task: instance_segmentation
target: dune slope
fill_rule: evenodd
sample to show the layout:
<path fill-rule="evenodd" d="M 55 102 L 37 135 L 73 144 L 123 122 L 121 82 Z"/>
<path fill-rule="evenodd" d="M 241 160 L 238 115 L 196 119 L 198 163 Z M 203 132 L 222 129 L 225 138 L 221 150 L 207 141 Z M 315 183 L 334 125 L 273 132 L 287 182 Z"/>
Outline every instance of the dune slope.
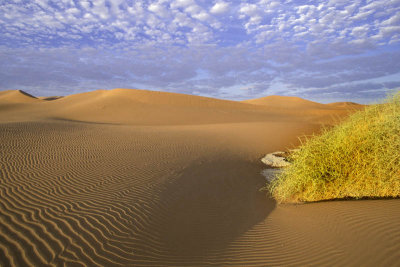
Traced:
<path fill-rule="evenodd" d="M 395 265 L 400 259 L 400 228 L 397 223 L 400 213 L 399 200 L 318 203 L 298 206 L 279 205 L 259 190 L 266 182 L 260 173 L 263 167 L 258 159 L 265 153 L 298 145 L 298 135 L 319 131 L 321 123 L 332 123 L 331 119 L 312 112 L 306 117 L 289 112 L 275 110 L 250 104 L 164 93 L 116 90 L 93 92 L 69 96 L 55 100 L 21 104 L 7 109 L 0 104 L 0 265 L 5 266 L 73 266 L 195 266 L 335 265 L 353 265 L 374 266 L 378 264 Z M 344 116 L 351 111 L 338 109 L 330 115 Z"/>

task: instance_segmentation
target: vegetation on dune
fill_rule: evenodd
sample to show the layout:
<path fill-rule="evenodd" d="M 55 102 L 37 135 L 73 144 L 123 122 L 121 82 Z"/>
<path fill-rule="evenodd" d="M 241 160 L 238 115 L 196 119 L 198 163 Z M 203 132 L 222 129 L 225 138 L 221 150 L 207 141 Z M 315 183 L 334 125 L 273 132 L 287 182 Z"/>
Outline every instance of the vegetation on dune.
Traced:
<path fill-rule="evenodd" d="M 343 198 L 390 197 L 400 197 L 400 91 L 382 104 L 370 106 L 352 115 L 345 121 L 332 129 L 324 131 L 321 135 L 310 138 L 295 152 L 291 155 L 292 165 L 283 170 L 271 184 L 267 185 L 273 197 L 279 202 L 307 202 Z"/>

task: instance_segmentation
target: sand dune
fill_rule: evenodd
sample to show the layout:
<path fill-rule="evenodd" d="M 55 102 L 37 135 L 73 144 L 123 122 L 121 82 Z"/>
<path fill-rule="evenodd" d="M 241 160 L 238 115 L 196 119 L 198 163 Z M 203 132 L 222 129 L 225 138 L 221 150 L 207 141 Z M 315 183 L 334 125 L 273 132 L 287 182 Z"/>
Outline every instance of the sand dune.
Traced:
<path fill-rule="evenodd" d="M 57 117 L 75 120 L 82 120 L 96 122 L 120 123 L 127 124 L 158 125 L 206 123 L 244 121 L 260 119 L 263 114 L 264 110 L 254 110 L 252 106 L 232 101 L 228 101 L 196 96 L 185 95 L 181 94 L 139 90 L 116 89 L 112 90 L 101 90 L 69 96 L 52 102 L 57 108 L 55 114 Z"/>
<path fill-rule="evenodd" d="M 142 90 L 120 89 L 100 90 L 63 97 L 49 101 L 45 101 L 32 98 L 32 101 L 25 101 L 24 105 L 12 106 L 6 105 L 0 106 L 3 110 L 2 121 L 22 121 L 44 119 L 55 119 L 90 122 L 137 125 L 181 125 L 204 124 L 249 122 L 280 121 L 284 120 L 297 121 L 309 121 L 313 123 L 332 123 L 340 117 L 346 116 L 351 109 L 334 107 L 292 97 L 275 97 L 280 101 L 273 101 L 274 105 L 257 105 L 250 103 L 215 99 L 204 97 L 180 94 Z M 20 91 L 10 92 L 8 99 L 12 102 L 20 101 Z M 33 100 L 39 103 L 31 106 Z M 281 106 L 278 110 L 275 105 Z M 27 112 L 31 116 L 26 116 Z"/>
<path fill-rule="evenodd" d="M 364 105 L 352 102 L 336 102 L 327 104 L 323 104 L 303 99 L 299 97 L 283 96 L 271 95 L 273 96 L 269 96 L 260 98 L 241 101 L 243 103 L 247 103 L 251 104 L 260 105 L 267 107 L 282 109 L 294 109 L 298 110 L 305 109 L 325 109 L 339 108 L 337 109 L 343 108 L 347 108 L 352 109 L 350 108 L 358 109 L 362 108 Z"/>
<path fill-rule="evenodd" d="M 319 131 L 321 124 L 329 124 L 353 111 L 346 106 L 331 106 L 284 97 L 280 98 L 282 108 L 186 95 L 138 90 L 119 89 L 110 91 L 97 91 L 68 96 L 50 101 L 31 98 L 19 92 L 0 92 L 0 266 L 44 266 L 193 266 L 333 265 L 358 266 L 395 265 L 400 259 L 400 229 L 398 222 L 400 207 L 398 200 L 340 201 L 291 206 L 278 205 L 258 189 L 266 182 L 260 173 L 263 167 L 259 160 L 264 153 L 280 150 L 298 145 L 298 136 Z M 302 108 L 294 108 L 296 100 Z"/>
<path fill-rule="evenodd" d="M 39 99 L 21 90 L 8 90 L 6 91 L 0 91 L 0 103 L 6 104 L 7 103 L 30 103 L 39 101 Z"/>
<path fill-rule="evenodd" d="M 345 117 L 348 113 L 363 109 L 365 106 L 354 103 L 344 102 L 329 104 L 323 104 L 303 99 L 298 97 L 284 96 L 278 96 L 274 95 L 270 96 L 242 101 L 241 102 L 255 105 L 261 107 L 267 108 L 274 111 L 279 114 L 285 114 L 295 118 L 300 118 L 300 120 L 308 120 L 325 124 L 338 123 L 342 117 Z"/>

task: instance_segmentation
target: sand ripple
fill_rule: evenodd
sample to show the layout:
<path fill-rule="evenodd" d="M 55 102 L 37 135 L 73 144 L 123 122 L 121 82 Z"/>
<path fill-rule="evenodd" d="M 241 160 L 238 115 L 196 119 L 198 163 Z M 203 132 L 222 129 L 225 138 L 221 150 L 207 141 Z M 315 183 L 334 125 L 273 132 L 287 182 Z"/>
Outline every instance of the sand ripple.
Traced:
<path fill-rule="evenodd" d="M 146 266 L 231 265 L 244 266 L 287 265 L 396 265 L 400 259 L 400 228 L 398 222 L 400 215 L 400 200 L 333 202 L 294 206 L 277 205 L 258 190 L 265 182 L 260 173 L 263 167 L 256 157 L 259 151 L 265 152 L 266 147 L 256 148 L 256 139 L 242 134 L 251 129 L 261 135 L 270 135 L 270 124 L 234 124 L 203 126 L 142 127 L 78 123 L 65 121 L 43 121 L 39 122 L 3 123 L 0 129 L 0 265 L 5 266 Z M 275 150 L 294 138 L 294 134 L 284 140 L 277 139 L 270 149 Z M 275 129 L 287 127 L 303 131 L 299 127 L 275 125 Z"/>

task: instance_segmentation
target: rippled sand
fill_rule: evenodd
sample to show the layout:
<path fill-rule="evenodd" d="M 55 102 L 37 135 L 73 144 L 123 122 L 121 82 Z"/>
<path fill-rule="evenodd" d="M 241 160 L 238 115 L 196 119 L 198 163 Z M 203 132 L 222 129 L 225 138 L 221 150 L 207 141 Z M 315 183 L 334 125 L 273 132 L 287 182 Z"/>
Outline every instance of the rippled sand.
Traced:
<path fill-rule="evenodd" d="M 298 144 L 298 136 L 318 132 L 322 124 L 331 124 L 361 106 L 350 104 L 324 105 L 296 98 L 274 97 L 245 103 L 169 93 L 119 89 L 110 91 L 97 91 L 48 100 L 34 98 L 19 91 L 0 92 L 0 266 L 46 265 L 89 266 L 147 266 L 234 265 L 241 266 L 296 265 L 387 266 L 396 265 L 400 259 L 400 200 L 338 201 L 301 205 L 279 205 L 259 190 L 266 180 L 260 173 L 264 167 L 259 160 L 265 153 L 293 147 Z"/>

